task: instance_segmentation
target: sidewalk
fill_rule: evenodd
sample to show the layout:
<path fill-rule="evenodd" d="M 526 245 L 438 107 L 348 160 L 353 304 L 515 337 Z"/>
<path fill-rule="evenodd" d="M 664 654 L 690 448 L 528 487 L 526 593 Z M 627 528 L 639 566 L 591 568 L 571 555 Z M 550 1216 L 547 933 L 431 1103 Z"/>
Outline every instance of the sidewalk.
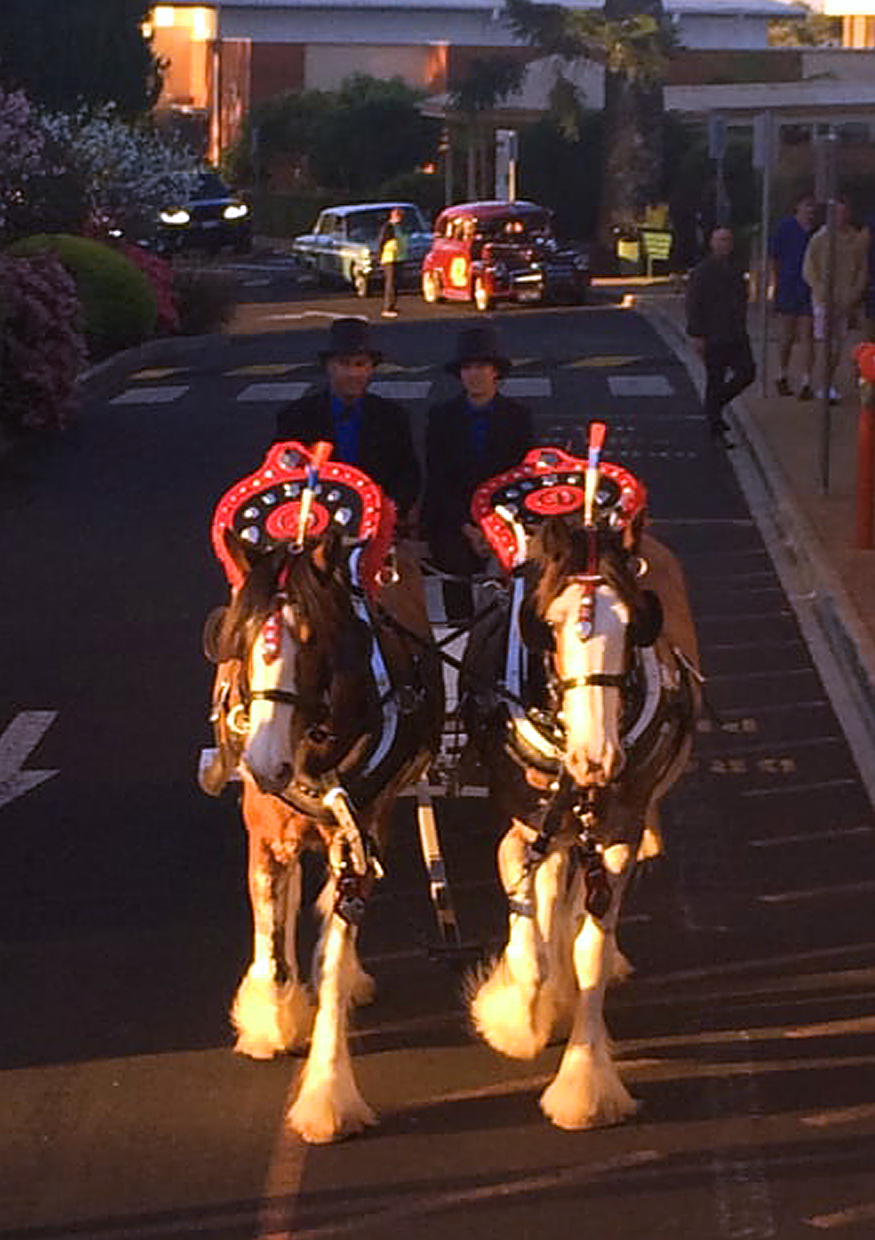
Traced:
<path fill-rule="evenodd" d="M 737 447 L 729 457 L 769 549 L 853 749 L 871 797 L 875 794 L 875 551 L 855 548 L 857 445 L 859 403 L 856 377 L 848 346 L 835 383 L 844 398 L 830 410 L 830 460 L 828 492 L 824 492 L 821 475 L 822 402 L 776 396 L 777 350 L 771 331 L 767 363 L 768 394 L 764 396 L 761 377 L 733 404 L 730 416 Z M 684 293 L 665 286 L 639 290 L 637 306 L 682 359 L 700 391 L 705 383 L 702 363 L 685 336 Z M 759 354 L 757 308 L 751 307 L 750 326 L 755 355 Z"/>

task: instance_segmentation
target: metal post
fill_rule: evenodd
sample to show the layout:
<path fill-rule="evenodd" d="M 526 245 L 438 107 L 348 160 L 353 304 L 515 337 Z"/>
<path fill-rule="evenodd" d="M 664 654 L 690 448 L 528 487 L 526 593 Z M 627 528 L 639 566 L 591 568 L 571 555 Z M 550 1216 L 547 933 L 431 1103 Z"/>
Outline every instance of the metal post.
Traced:
<path fill-rule="evenodd" d="M 834 287 L 837 204 L 835 194 L 835 155 L 837 136 L 834 129 L 830 129 L 823 139 L 823 151 L 822 176 L 827 204 L 827 250 L 826 297 L 823 349 L 824 353 L 823 384 L 821 411 L 820 472 L 821 488 L 824 494 L 828 494 L 830 483 L 831 419 L 830 393 L 833 375 L 833 343 L 835 327 Z"/>
<path fill-rule="evenodd" d="M 754 166 L 760 169 L 762 194 L 761 209 L 761 247 L 759 281 L 759 308 L 761 351 L 760 361 L 761 389 L 763 397 L 768 396 L 768 344 L 769 310 L 767 291 L 769 275 L 769 246 L 771 183 L 771 169 L 775 139 L 775 130 L 771 113 L 764 113 L 755 118 L 754 141 Z"/>
<path fill-rule="evenodd" d="M 857 345 L 853 355 L 858 369 L 860 400 L 857 447 L 855 546 L 859 549 L 872 549 L 875 520 L 875 343 Z"/>

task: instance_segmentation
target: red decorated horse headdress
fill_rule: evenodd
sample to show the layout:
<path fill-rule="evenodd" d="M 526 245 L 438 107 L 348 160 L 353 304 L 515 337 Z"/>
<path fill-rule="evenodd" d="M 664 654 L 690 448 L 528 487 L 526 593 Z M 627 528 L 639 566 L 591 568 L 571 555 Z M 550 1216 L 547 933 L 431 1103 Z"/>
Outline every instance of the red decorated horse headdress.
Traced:
<path fill-rule="evenodd" d="M 282 543 L 299 544 L 333 529 L 353 541 L 364 541 L 367 545 L 363 555 L 363 584 L 370 592 L 376 589 L 376 578 L 393 537 L 396 515 L 395 506 L 378 485 L 354 466 L 330 460 L 331 444 L 321 443 L 307 447 L 293 440 L 273 444 L 259 470 L 235 483 L 218 501 L 211 526 L 211 543 L 233 589 L 241 585 L 241 576 L 226 547 L 224 533 L 231 527 L 244 542 L 259 551 L 267 551 Z"/>
<path fill-rule="evenodd" d="M 539 447 L 531 450 L 518 466 L 481 484 L 473 495 L 471 512 L 502 566 L 509 570 L 524 558 L 524 536 L 540 521 L 552 516 L 579 516 L 581 523 L 614 531 L 625 539 L 633 539 L 637 520 L 647 507 L 646 487 L 630 472 L 621 466 L 600 459 L 605 427 L 599 422 L 591 426 L 589 451 L 587 460 L 575 457 L 558 447 Z"/>

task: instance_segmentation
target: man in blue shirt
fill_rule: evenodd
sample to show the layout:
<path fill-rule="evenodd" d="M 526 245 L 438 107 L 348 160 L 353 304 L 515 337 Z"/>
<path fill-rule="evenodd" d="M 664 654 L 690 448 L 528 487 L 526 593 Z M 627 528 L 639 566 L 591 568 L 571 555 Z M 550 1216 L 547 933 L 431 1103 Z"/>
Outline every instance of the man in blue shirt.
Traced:
<path fill-rule="evenodd" d="M 418 496 L 421 480 L 420 469 L 413 445 L 409 414 L 399 402 L 368 392 L 368 387 L 381 355 L 371 344 L 368 322 L 349 316 L 335 320 L 330 325 L 327 346 L 318 354 L 328 382 L 322 389 L 307 394 L 281 409 L 277 416 L 276 440 L 296 440 L 308 445 L 318 441 L 330 441 L 334 446 L 333 459 L 356 466 L 376 481 L 395 502 L 402 528 L 410 517 Z"/>
<path fill-rule="evenodd" d="M 798 200 L 794 215 L 783 220 L 773 233 L 769 248 L 772 276 L 774 309 L 777 316 L 779 335 L 778 394 L 785 397 L 791 394 L 788 371 L 794 345 L 798 343 L 801 377 L 798 394 L 800 399 L 812 399 L 811 377 L 813 362 L 812 308 L 810 290 L 802 275 L 803 260 L 814 226 L 816 207 L 813 197 L 807 194 Z"/>

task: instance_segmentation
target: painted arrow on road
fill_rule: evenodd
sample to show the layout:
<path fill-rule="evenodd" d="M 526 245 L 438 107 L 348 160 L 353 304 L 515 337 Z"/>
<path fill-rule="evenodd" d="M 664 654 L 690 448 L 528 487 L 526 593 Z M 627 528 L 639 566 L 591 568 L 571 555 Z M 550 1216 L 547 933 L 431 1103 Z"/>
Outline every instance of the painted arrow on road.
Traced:
<path fill-rule="evenodd" d="M 0 808 L 59 773 L 59 770 L 22 770 L 22 766 L 58 715 L 56 711 L 21 711 L 0 736 Z"/>

